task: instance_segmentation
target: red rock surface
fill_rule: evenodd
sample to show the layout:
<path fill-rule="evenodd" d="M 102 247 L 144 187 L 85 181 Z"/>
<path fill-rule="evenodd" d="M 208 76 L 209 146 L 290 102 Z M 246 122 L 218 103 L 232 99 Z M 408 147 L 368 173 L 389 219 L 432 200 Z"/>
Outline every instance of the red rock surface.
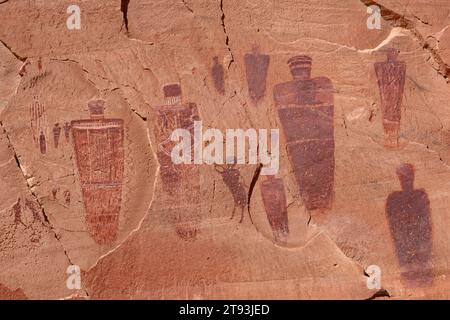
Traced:
<path fill-rule="evenodd" d="M 68 7 L 77 1 L 56 0 L 0 0 L 0 299 L 113 299 L 367 299 L 376 295 L 386 299 L 449 298 L 448 262 L 450 214 L 450 94 L 449 87 L 450 43 L 450 2 L 442 0 L 415 0 L 405 3 L 391 0 L 296 0 L 264 1 L 250 0 L 130 0 L 78 1 L 81 10 L 81 30 L 67 29 Z M 280 129 L 280 168 L 275 181 L 260 174 L 257 164 L 218 167 L 206 164 L 180 167 L 164 161 L 164 135 L 180 126 L 188 127 L 193 119 L 202 120 L 204 128 L 230 129 Z M 367 6 L 378 5 L 382 16 L 380 29 L 367 29 Z M 82 287 L 74 290 L 67 286 L 69 265 L 80 266 Z M 373 264 L 381 269 L 380 287 L 370 289 L 366 269 Z"/>

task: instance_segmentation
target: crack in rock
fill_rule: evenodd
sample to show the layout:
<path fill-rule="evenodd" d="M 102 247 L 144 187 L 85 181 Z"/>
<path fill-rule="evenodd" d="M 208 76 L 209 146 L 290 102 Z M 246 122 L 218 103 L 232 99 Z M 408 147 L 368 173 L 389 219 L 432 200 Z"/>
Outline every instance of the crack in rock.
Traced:
<path fill-rule="evenodd" d="M 182 2 L 185 7 L 189 12 L 194 13 L 193 9 L 190 7 L 186 1 L 187 0 L 182 0 Z"/>
<path fill-rule="evenodd" d="M 260 176 L 260 175 L 263 165 L 260 163 L 256 169 L 253 176 L 252 181 L 251 181 L 248 194 L 247 205 L 250 219 L 253 225 L 253 221 L 251 215 L 250 207 L 251 197 L 252 197 L 254 188 Z"/>
<path fill-rule="evenodd" d="M 226 30 L 225 19 L 225 14 L 223 8 L 223 0 L 220 0 L 220 10 L 222 14 L 221 17 L 221 23 L 225 37 L 225 44 L 231 56 L 231 59 L 229 63 L 227 68 L 230 69 L 231 65 L 234 61 L 234 56 L 232 52 L 231 48 L 229 44 L 230 40 Z"/>
<path fill-rule="evenodd" d="M 450 66 L 445 63 L 442 58 L 436 50 L 437 49 L 432 48 L 429 43 L 425 40 L 424 36 L 415 28 L 414 22 L 410 20 L 388 8 L 372 0 L 360 0 L 362 4 L 368 7 L 374 5 L 380 7 L 380 13 L 384 20 L 388 21 L 392 27 L 398 27 L 403 28 L 409 30 L 419 43 L 424 50 L 428 52 L 435 62 L 436 62 L 437 66 L 431 64 L 432 67 L 445 79 L 447 83 L 450 83 Z"/>
<path fill-rule="evenodd" d="M 20 158 L 17 153 L 6 130 L 3 125 L 3 121 L 0 121 L 0 127 L 5 135 L 8 143 L 8 146 L 12 153 L 16 163 L 25 181 L 27 188 L 35 201 L 38 205 L 41 211 L 45 223 L 42 223 L 42 225 L 50 229 L 52 232 L 56 240 L 60 245 L 70 265 L 75 265 L 70 258 L 66 249 L 60 239 L 54 227 L 50 221 L 43 205 L 36 194 L 32 189 L 27 178 L 26 172 L 24 171 L 20 162 Z M 88 292 L 83 289 L 86 295 L 89 296 Z"/>
<path fill-rule="evenodd" d="M 2 43 L 4 47 L 8 49 L 16 58 L 17 59 L 23 62 L 25 62 L 27 59 L 27 57 L 23 57 L 18 54 L 14 51 L 13 51 L 11 47 L 7 45 L 4 41 L 0 40 L 0 43 Z M 6 3 L 4 2 L 3 2 L 1 3 Z"/>

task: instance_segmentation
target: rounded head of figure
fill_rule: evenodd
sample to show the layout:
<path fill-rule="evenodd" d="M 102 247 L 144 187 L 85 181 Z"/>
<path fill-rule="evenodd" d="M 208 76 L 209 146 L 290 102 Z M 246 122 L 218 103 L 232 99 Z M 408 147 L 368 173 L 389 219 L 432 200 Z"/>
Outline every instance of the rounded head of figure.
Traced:
<path fill-rule="evenodd" d="M 387 50 L 387 60 L 390 61 L 396 61 L 398 56 L 400 52 L 398 49 L 390 48 L 388 49 Z"/>
<path fill-rule="evenodd" d="M 397 175 L 400 181 L 402 189 L 405 191 L 412 191 L 414 187 L 414 175 L 415 169 L 413 165 L 411 164 L 402 164 L 397 170 Z"/>
<path fill-rule="evenodd" d="M 303 55 L 299 55 L 291 58 L 287 62 L 289 66 L 292 75 L 295 80 L 306 80 L 311 78 L 311 74 L 312 60 L 309 56 Z"/>
<path fill-rule="evenodd" d="M 92 100 L 88 102 L 88 106 L 91 118 L 95 119 L 98 118 L 103 118 L 104 116 L 104 109 L 105 101 L 103 100 Z"/>

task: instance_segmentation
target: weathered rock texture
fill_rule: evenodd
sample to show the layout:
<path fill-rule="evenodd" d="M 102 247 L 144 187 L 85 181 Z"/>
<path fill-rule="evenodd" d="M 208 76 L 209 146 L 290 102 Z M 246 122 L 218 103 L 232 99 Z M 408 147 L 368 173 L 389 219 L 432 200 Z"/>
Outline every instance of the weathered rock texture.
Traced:
<path fill-rule="evenodd" d="M 0 3 L 0 299 L 91 298 L 163 299 L 173 298 L 326 299 L 409 298 L 449 298 L 450 187 L 450 4 L 447 0 L 381 1 L 358 0 L 334 1 L 306 0 L 139 0 L 123 1 L 9 0 Z M 260 176 L 258 165 L 215 166 L 201 165 L 180 169 L 164 161 L 164 149 L 169 146 L 160 134 L 188 123 L 191 119 L 202 119 L 204 128 L 280 129 L 280 172 L 274 177 Z M 66 25 L 68 5 L 81 7 L 81 30 L 69 30 Z M 365 269 L 372 264 L 381 268 L 381 289 L 368 289 Z M 73 291 L 66 286 L 68 265 L 81 266 L 81 288 Z M 381 29 L 367 29 L 368 5 L 381 7 Z M 176 105 L 178 113 L 163 111 Z"/>

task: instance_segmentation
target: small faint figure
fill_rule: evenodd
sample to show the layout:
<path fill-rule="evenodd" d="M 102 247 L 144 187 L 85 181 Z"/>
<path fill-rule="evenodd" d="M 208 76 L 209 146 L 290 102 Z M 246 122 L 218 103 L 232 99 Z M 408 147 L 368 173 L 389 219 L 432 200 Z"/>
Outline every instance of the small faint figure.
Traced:
<path fill-rule="evenodd" d="M 70 123 L 66 122 L 64 125 L 64 133 L 66 141 L 66 142 L 70 142 L 70 133 L 71 127 Z"/>
<path fill-rule="evenodd" d="M 41 73 L 43 66 L 42 62 L 42 58 L 40 57 L 39 56 L 38 63 L 38 69 L 39 73 Z"/>
<path fill-rule="evenodd" d="M 56 197 L 59 190 L 59 188 L 53 188 L 52 191 L 52 195 L 54 202 L 56 199 Z"/>
<path fill-rule="evenodd" d="M 224 71 L 224 70 L 223 66 L 219 63 L 219 60 L 217 56 L 213 58 L 214 62 L 214 64 L 211 71 L 214 82 L 215 87 L 217 91 L 221 94 L 225 94 Z"/>
<path fill-rule="evenodd" d="M 45 154 L 47 150 L 47 127 L 48 129 L 47 121 L 47 117 L 45 108 L 44 104 L 40 102 L 37 96 L 33 96 L 33 101 L 30 107 L 30 120 L 31 118 L 30 124 L 32 133 L 32 137 L 35 145 L 39 146 L 40 152 L 43 154 Z"/>
<path fill-rule="evenodd" d="M 59 140 L 61 132 L 61 126 L 60 128 L 59 123 L 57 123 L 54 125 L 53 132 L 54 142 L 54 146 L 57 150 L 59 144 Z"/>
<path fill-rule="evenodd" d="M 64 193 L 64 197 L 66 205 L 70 205 L 71 201 L 71 194 L 69 190 L 65 190 Z"/>

